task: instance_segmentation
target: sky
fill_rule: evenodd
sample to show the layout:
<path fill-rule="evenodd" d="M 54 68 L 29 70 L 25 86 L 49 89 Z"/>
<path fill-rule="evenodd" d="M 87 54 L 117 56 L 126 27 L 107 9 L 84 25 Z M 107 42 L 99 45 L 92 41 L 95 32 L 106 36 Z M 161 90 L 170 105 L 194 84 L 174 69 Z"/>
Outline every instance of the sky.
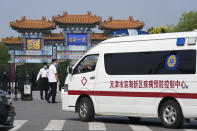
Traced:
<path fill-rule="evenodd" d="M 15 36 L 19 36 L 21 35 L 9 27 L 10 21 L 20 20 L 22 16 L 26 16 L 27 19 L 41 19 L 42 16 L 46 16 L 48 20 L 53 18 L 51 17 L 63 13 L 61 12 L 66 11 L 70 14 L 85 14 L 89 11 L 91 11 L 93 15 L 102 16 L 102 20 L 107 20 L 109 16 L 113 16 L 113 19 L 127 19 L 131 16 L 133 16 L 134 20 L 139 19 L 137 20 L 144 21 L 145 26 L 142 30 L 146 30 L 151 27 L 156 27 L 160 26 L 165 25 L 177 24 L 182 13 L 192 11 L 197 11 L 197 0 L 0 0 L 0 39 L 6 37 Z M 61 30 L 56 30 L 52 32 L 58 32 Z"/>

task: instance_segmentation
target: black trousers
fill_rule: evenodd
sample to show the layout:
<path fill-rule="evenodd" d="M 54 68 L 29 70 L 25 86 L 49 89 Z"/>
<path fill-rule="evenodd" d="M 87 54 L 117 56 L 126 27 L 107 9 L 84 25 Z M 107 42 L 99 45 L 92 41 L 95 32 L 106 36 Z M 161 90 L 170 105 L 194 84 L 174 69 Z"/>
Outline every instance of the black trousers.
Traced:
<path fill-rule="evenodd" d="M 43 98 L 43 91 L 45 91 L 45 99 L 47 99 L 48 92 L 49 88 L 49 85 L 48 78 L 41 78 L 40 85 L 40 96 L 42 100 Z"/>
<path fill-rule="evenodd" d="M 49 85 L 51 89 L 48 95 L 47 100 L 49 100 L 52 95 L 52 102 L 55 102 L 56 95 L 57 87 L 57 82 L 52 82 L 54 83 L 49 83 Z"/>

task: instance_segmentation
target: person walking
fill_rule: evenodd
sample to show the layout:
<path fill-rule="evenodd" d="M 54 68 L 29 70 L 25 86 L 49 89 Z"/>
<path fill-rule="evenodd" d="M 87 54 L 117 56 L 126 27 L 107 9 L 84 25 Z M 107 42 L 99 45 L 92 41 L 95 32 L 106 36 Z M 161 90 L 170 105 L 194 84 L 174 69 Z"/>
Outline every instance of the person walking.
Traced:
<path fill-rule="evenodd" d="M 49 68 L 49 75 L 48 77 L 49 81 L 49 85 L 51 89 L 48 95 L 46 100 L 47 100 L 48 103 L 50 103 L 50 98 L 52 95 L 52 103 L 56 103 L 55 99 L 56 99 L 57 84 L 57 83 L 60 84 L 60 82 L 58 76 L 56 67 L 57 65 L 57 61 L 56 59 L 52 59 L 52 62 Z"/>
<path fill-rule="evenodd" d="M 38 83 L 39 78 L 40 80 L 40 94 L 41 100 L 44 100 L 43 95 L 43 91 L 45 91 L 45 101 L 47 98 L 49 88 L 48 77 L 49 72 L 48 67 L 46 62 L 44 63 L 43 64 L 43 68 L 41 68 L 37 76 L 36 83 Z"/>

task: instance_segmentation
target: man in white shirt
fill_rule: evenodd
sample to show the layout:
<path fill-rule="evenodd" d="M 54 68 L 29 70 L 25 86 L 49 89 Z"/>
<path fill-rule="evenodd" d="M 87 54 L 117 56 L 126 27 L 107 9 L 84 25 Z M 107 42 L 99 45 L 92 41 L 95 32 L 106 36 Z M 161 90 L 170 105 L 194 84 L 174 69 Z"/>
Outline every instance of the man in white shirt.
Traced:
<path fill-rule="evenodd" d="M 48 78 L 48 72 L 49 74 L 47 63 L 42 64 L 44 65 L 43 68 L 41 68 L 37 76 L 36 82 L 38 83 L 38 80 L 41 79 L 40 82 L 40 94 L 41 100 L 45 100 L 43 98 L 43 91 L 45 91 L 45 99 L 47 99 L 48 89 L 49 89 Z"/>
<path fill-rule="evenodd" d="M 56 103 L 55 98 L 56 97 L 57 83 L 59 84 L 60 83 L 57 73 L 57 69 L 56 68 L 57 62 L 55 58 L 54 60 L 53 58 L 52 63 L 49 68 L 49 73 L 48 77 L 49 81 L 49 85 L 51 89 L 47 97 L 47 102 L 50 103 L 50 100 L 49 100 L 52 95 L 52 103 Z"/>

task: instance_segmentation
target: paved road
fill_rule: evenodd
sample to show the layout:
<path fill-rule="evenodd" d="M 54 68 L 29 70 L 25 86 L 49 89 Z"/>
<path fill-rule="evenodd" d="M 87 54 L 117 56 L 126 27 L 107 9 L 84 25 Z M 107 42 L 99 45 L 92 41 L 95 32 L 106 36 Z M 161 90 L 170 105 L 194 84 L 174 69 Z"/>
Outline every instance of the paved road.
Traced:
<path fill-rule="evenodd" d="M 15 127 L 10 130 L 21 131 L 32 131 L 55 130 L 78 131 L 85 131 L 92 130 L 92 131 L 96 130 L 105 131 L 103 130 L 112 131 L 159 131 L 169 131 L 169 129 L 163 128 L 161 124 L 158 119 L 149 119 L 151 118 L 142 119 L 142 121 L 136 124 L 134 124 L 130 123 L 128 119 L 125 117 L 96 117 L 94 122 L 81 122 L 79 119 L 77 114 L 69 112 L 62 111 L 61 108 L 61 103 L 51 104 L 49 104 L 45 101 L 40 100 L 38 96 L 40 95 L 38 93 L 34 93 L 34 100 L 32 101 L 16 101 L 15 100 L 14 105 L 16 108 L 16 117 L 14 123 Z M 178 130 L 185 131 L 197 131 L 197 121 L 193 121 L 189 124 L 185 124 L 183 128 L 184 129 L 177 129 L 174 131 Z M 60 93 L 58 93 L 57 97 L 57 101 L 61 102 L 60 97 Z"/>

